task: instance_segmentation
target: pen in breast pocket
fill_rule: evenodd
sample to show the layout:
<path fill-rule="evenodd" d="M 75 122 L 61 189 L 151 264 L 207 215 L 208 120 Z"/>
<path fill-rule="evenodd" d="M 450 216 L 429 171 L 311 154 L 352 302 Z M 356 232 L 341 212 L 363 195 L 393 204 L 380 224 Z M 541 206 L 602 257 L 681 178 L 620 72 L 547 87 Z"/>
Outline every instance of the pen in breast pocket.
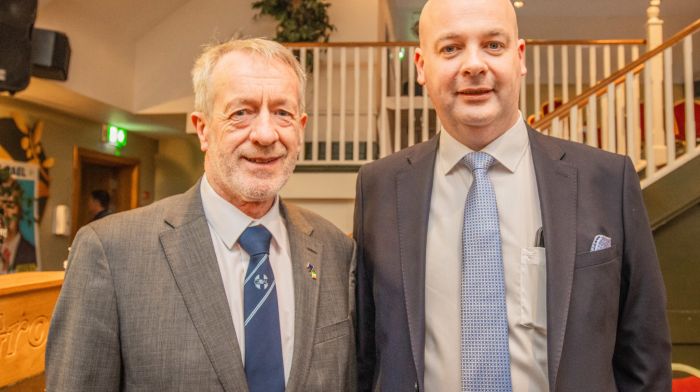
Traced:
<path fill-rule="evenodd" d="M 535 243 L 534 246 L 537 247 L 543 247 L 545 246 L 544 239 L 543 227 L 539 227 L 536 233 L 535 239 Z"/>

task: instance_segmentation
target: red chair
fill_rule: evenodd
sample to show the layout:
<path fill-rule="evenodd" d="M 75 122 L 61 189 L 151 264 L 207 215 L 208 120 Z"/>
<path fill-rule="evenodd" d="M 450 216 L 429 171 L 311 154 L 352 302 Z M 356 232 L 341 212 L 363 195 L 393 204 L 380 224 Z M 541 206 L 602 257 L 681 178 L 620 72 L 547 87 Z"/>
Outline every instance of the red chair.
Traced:
<path fill-rule="evenodd" d="M 675 128 L 677 129 L 676 138 L 678 140 L 685 140 L 686 131 L 686 119 L 685 102 L 686 101 L 682 100 L 675 103 L 673 109 L 675 122 Z M 695 134 L 696 140 L 700 140 L 700 101 L 695 100 L 693 104 L 694 109 L 695 127 Z"/>
<path fill-rule="evenodd" d="M 685 100 L 680 100 L 675 102 L 673 107 L 674 123 L 674 137 L 677 142 L 685 142 L 685 124 L 686 120 L 685 115 Z M 694 102 L 694 112 L 696 133 L 695 131 L 696 140 L 700 140 L 700 101 L 696 100 Z M 645 133 L 644 129 L 645 124 L 644 119 L 644 103 L 640 103 L 640 118 L 641 140 L 645 141 Z"/>
<path fill-rule="evenodd" d="M 676 378 L 672 379 L 672 392 L 700 392 L 700 370 L 684 364 L 674 363 L 672 365 L 672 369 L 674 373 L 678 374 L 689 375 L 684 377 Z"/>

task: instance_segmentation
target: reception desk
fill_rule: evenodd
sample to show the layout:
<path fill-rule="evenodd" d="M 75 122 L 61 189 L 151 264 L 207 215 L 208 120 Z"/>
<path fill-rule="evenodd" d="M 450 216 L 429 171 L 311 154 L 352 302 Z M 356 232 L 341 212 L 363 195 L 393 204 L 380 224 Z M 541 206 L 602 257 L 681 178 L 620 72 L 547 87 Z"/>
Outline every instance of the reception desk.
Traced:
<path fill-rule="evenodd" d="M 63 282 L 64 272 L 27 272 L 7 275 L 0 275 L 0 388 L 40 374 L 44 371 L 44 355 L 51 316 Z"/>

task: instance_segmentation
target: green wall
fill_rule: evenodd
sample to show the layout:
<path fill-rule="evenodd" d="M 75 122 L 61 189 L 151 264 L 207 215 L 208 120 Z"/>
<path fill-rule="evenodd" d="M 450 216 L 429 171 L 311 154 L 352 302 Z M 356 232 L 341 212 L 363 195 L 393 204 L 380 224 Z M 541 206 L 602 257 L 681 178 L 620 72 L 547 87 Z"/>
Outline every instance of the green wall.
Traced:
<path fill-rule="evenodd" d="M 49 189 L 50 193 L 40 226 L 39 235 L 39 250 L 43 270 L 60 270 L 68 254 L 69 237 L 52 235 L 51 229 L 55 206 L 64 204 L 72 208 L 72 188 L 73 184 L 72 173 L 73 145 L 106 153 L 113 154 L 112 149 L 106 146 L 100 141 L 102 124 L 79 118 L 7 96 L 0 96 L 0 117 L 10 117 L 12 112 L 21 113 L 32 127 L 38 120 L 44 120 L 44 132 L 41 140 L 47 156 L 54 158 L 56 162 L 50 173 L 51 181 Z M 155 188 L 155 157 L 159 141 L 133 133 L 129 133 L 128 144 L 122 151 L 122 156 L 140 159 L 139 199 L 141 204 L 148 204 L 154 200 Z M 143 198 L 144 192 L 149 192 L 150 198 Z"/>
<path fill-rule="evenodd" d="M 159 142 L 158 153 L 155 160 L 155 200 L 159 200 L 165 197 L 184 192 L 196 183 L 202 175 L 204 171 L 204 155 L 201 151 L 197 137 L 193 134 L 189 134 L 181 137 L 162 139 Z"/>

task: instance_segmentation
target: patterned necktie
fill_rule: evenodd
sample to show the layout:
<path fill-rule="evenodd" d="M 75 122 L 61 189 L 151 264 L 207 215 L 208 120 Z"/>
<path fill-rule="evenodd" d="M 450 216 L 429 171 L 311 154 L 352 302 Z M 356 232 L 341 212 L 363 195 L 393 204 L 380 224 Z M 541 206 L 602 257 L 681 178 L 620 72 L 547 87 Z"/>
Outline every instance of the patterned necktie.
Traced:
<path fill-rule="evenodd" d="M 472 152 L 463 157 L 463 162 L 472 173 L 474 178 L 466 199 L 464 213 L 461 290 L 461 377 L 462 391 L 499 392 L 512 390 L 511 381 L 504 276 L 498 213 L 495 193 L 487 172 L 496 160 L 488 154 L 481 152 Z"/>
<path fill-rule="evenodd" d="M 269 249 L 271 234 L 263 225 L 247 227 L 238 241 L 242 248 L 251 256 L 244 281 L 245 368 L 246 376 L 250 392 L 268 392 L 285 391 L 284 368 L 282 354 L 278 307 L 275 281 L 269 258 Z"/>

